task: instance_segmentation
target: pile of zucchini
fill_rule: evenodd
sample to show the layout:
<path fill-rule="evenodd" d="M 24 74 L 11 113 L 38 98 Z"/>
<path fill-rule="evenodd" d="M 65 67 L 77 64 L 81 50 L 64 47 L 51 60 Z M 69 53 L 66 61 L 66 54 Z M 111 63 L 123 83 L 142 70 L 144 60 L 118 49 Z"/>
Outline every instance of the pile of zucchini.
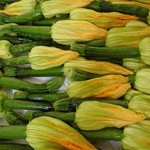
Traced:
<path fill-rule="evenodd" d="M 127 150 L 150 150 L 150 106 L 150 39 L 150 4 L 149 0 L 0 0 L 0 104 L 0 119 L 6 120 L 8 125 L 3 126 L 0 122 L 0 150 L 8 150 L 85 150 L 95 150 L 102 149 L 101 145 L 94 144 L 99 140 L 114 141 L 120 141 L 120 149 Z M 18 144 L 19 139 L 24 139 L 24 144 Z M 41 81 L 34 77 L 40 77 Z M 18 140 L 14 143 L 12 140 Z"/>

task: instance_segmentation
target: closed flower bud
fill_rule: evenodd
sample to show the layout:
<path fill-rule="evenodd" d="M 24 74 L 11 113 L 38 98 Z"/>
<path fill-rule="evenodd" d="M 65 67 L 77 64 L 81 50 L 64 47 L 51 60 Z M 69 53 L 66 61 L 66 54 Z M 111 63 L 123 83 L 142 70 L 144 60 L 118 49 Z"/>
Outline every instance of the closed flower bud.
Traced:
<path fill-rule="evenodd" d="M 136 112 L 142 113 L 148 118 L 150 118 L 150 95 L 146 94 L 142 93 L 144 94 L 136 95 L 131 99 L 129 105 L 128 103 L 128 107 L 131 111 L 132 110 Z"/>
<path fill-rule="evenodd" d="M 128 83 L 128 78 L 121 75 L 107 75 L 105 76 L 84 81 L 74 81 L 69 84 L 68 90 L 68 94 L 70 98 L 83 98 L 90 97 L 105 98 L 109 98 L 116 99 L 124 95 L 131 87 L 130 83 Z"/>
<path fill-rule="evenodd" d="M 111 74 L 115 74 L 128 75 L 133 74 L 133 72 L 120 66 L 119 65 L 108 62 L 102 61 L 88 60 L 80 58 L 76 58 L 76 59 L 69 60 L 66 64 L 65 62 L 64 69 L 64 74 L 67 76 L 72 76 L 70 75 L 72 71 L 71 70 L 73 69 L 86 72 L 95 74 L 104 75 Z"/>
<path fill-rule="evenodd" d="M 150 75 L 150 68 L 143 68 L 145 69 L 141 69 L 136 73 L 135 82 L 135 88 L 140 91 L 145 93 L 150 94 L 150 77 L 149 79 Z"/>
<path fill-rule="evenodd" d="M 0 10 L 0 13 L 4 13 L 3 14 L 14 16 L 12 15 L 20 15 L 30 12 L 34 11 L 36 3 L 36 0 L 20 0 L 22 1 L 15 2 L 8 5 L 6 7 L 4 10 Z"/>
<path fill-rule="evenodd" d="M 99 28 L 91 23 L 86 21 L 68 20 L 57 21 L 52 27 L 52 29 L 51 31 L 53 40 L 58 43 L 65 45 L 69 45 L 73 43 L 79 42 L 83 42 L 90 41 L 96 39 L 100 39 L 106 37 L 107 33 L 107 30 L 100 28 Z"/>
<path fill-rule="evenodd" d="M 63 149 L 72 150 L 96 150 L 96 148 L 92 145 L 79 133 L 74 129 L 67 124 L 63 122 L 60 120 L 49 117 L 43 116 L 44 117 L 39 117 L 33 120 L 27 125 L 27 129 L 26 134 L 27 132 L 27 137 L 26 139 L 29 144 L 30 145 L 36 150 L 65 150 Z"/>
<path fill-rule="evenodd" d="M 141 21 L 128 21 L 130 22 L 126 23 L 125 27 L 148 27 L 149 25 Z"/>
<path fill-rule="evenodd" d="M 123 149 L 128 150 L 133 150 L 134 149 L 139 150 L 149 150 L 150 148 L 150 120 L 144 120 L 142 121 L 137 123 L 126 127 L 124 129 L 124 133 L 123 137 L 122 142 Z"/>
<path fill-rule="evenodd" d="M 123 61 L 123 66 L 127 68 L 128 69 L 132 70 L 132 71 L 136 72 L 140 69 L 148 67 L 148 65 L 147 65 L 139 58 L 124 58 Z"/>
<path fill-rule="evenodd" d="M 130 101 L 131 101 L 131 100 L 134 96 L 144 94 L 142 92 L 132 89 L 130 89 L 125 95 L 125 100 Z"/>
<path fill-rule="evenodd" d="M 50 1 L 46 1 L 41 4 L 41 6 L 42 12 L 45 18 L 51 18 L 58 14 L 67 14 L 72 10 L 76 8 L 83 7 L 89 4 L 95 0 L 48 0 Z"/>
<path fill-rule="evenodd" d="M 149 26 L 147 27 L 117 27 L 113 28 L 108 31 L 108 34 L 106 38 L 106 46 L 111 47 L 119 47 L 123 46 L 130 47 L 138 47 L 140 42 L 141 42 L 141 40 L 149 36 L 150 34 L 150 28 Z"/>
<path fill-rule="evenodd" d="M 145 64 L 150 65 L 150 38 L 148 37 L 146 38 L 145 38 L 140 42 L 139 47 L 140 52 L 141 56 L 141 58 Z"/>
<path fill-rule="evenodd" d="M 133 111 L 130 110 L 123 107 L 112 104 L 95 101 L 88 101 L 81 103 L 77 109 L 75 116 L 75 122 L 81 130 L 97 130 L 102 129 L 108 127 L 115 127 L 120 128 L 140 121 L 144 119 L 146 117 L 142 114 L 137 114 Z"/>
<path fill-rule="evenodd" d="M 3 59 L 8 59 L 13 57 L 9 50 L 10 50 L 11 44 L 9 41 L 5 40 L 0 40 L 0 58 Z"/>
<path fill-rule="evenodd" d="M 123 13 L 113 12 L 107 13 L 99 12 L 89 9 L 82 8 L 79 8 L 72 10 L 70 14 L 70 19 L 75 20 L 85 20 L 90 22 L 96 25 L 97 26 L 102 28 L 109 29 L 113 27 L 115 27 L 124 26 L 128 21 L 133 20 L 137 20 L 138 18 L 134 16 L 122 14 Z"/>
<path fill-rule="evenodd" d="M 29 54 L 29 59 L 32 69 L 39 70 L 40 70 L 56 67 L 62 65 L 69 60 L 74 58 L 78 57 L 79 54 L 76 52 L 71 51 L 63 50 L 53 47 L 42 46 L 38 46 L 33 48 L 32 48 L 31 52 Z"/>

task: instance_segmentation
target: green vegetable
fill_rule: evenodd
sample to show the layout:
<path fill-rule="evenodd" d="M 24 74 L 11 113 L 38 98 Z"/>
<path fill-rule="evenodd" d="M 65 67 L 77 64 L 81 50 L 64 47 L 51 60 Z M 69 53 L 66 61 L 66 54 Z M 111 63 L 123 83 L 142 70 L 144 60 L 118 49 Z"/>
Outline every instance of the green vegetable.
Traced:
<path fill-rule="evenodd" d="M 16 99 L 30 100 L 41 101 L 46 100 L 44 101 L 54 102 L 61 99 L 68 97 L 67 93 L 65 92 L 61 93 L 57 93 L 43 94 L 38 94 L 30 93 L 26 91 L 16 91 L 14 94 L 13 98 Z"/>
<path fill-rule="evenodd" d="M 9 124 L 12 125 L 17 125 L 26 124 L 27 120 L 26 122 L 25 119 L 22 118 L 21 114 L 17 113 L 19 112 L 11 111 L 9 111 L 5 113 L 4 116 L 4 117 Z"/>
<path fill-rule="evenodd" d="M 3 101 L 2 104 L 1 104 L 4 110 L 16 109 L 19 110 L 42 110 L 44 111 L 53 110 L 52 106 L 51 105 L 47 103 L 35 102 L 28 101 L 16 100 L 10 100 L 8 99 L 7 101 L 7 99 Z"/>
<path fill-rule="evenodd" d="M 98 57 L 103 58 L 101 57 L 117 58 L 129 58 L 136 57 L 140 56 L 140 53 L 138 48 L 136 47 L 101 47 L 93 46 L 89 46 L 85 44 L 78 44 L 74 43 L 72 44 L 70 49 L 79 52 L 81 56 L 88 57 Z"/>
<path fill-rule="evenodd" d="M 65 18 L 57 18 L 45 19 L 37 20 L 34 22 L 33 23 L 34 25 L 41 26 L 48 26 L 52 25 L 58 21 L 61 20 L 65 20 L 68 18 L 63 17 Z"/>
<path fill-rule="evenodd" d="M 33 41 L 31 40 L 26 38 L 14 36 L 7 35 L 5 36 L 0 37 L 0 40 L 7 40 L 14 44 L 18 44 L 29 43 Z"/>
<path fill-rule="evenodd" d="M 0 87 L 2 88 L 13 89 L 20 90 L 24 90 L 35 93 L 42 93 L 49 92 L 53 92 L 57 91 L 57 90 L 63 83 L 63 78 L 61 77 L 57 77 L 42 84 L 37 84 L 22 80 L 14 78 L 8 77 L 0 77 Z"/>
<path fill-rule="evenodd" d="M 99 1 L 93 2 L 93 4 L 87 5 L 89 6 L 87 7 L 92 9 L 93 8 L 99 11 L 104 12 L 119 12 L 131 15 L 133 15 L 143 18 L 147 18 L 149 11 L 149 9 L 147 8 L 135 5 L 128 4 L 122 3 L 113 3 L 105 0 L 101 0 Z"/>
<path fill-rule="evenodd" d="M 44 18 L 43 17 L 42 13 L 38 10 L 34 10 L 36 11 L 26 13 L 21 15 L 15 16 L 9 16 L 1 14 L 0 15 L 0 22 L 7 23 L 14 23 L 23 24 L 36 21 L 37 20 Z"/>
<path fill-rule="evenodd" d="M 14 68 L 8 67 L 4 68 L 4 74 L 3 74 L 4 76 L 15 77 L 42 77 L 57 76 L 63 76 L 63 67 L 61 66 L 57 67 L 51 68 L 50 69 L 40 70 L 34 70 L 30 68 Z"/>
<path fill-rule="evenodd" d="M 7 143 L 1 143 L 0 146 L 1 150 L 33 150 L 29 145 L 23 144 Z"/>
<path fill-rule="evenodd" d="M 12 100 L 6 97 L 8 96 L 4 93 L 6 92 L 0 91 L 0 111 L 1 113 L 5 111 L 8 111 L 13 109 L 22 110 L 46 110 L 44 111 L 48 110 L 52 110 L 52 106 L 51 105 L 47 103 L 34 102 L 26 101 Z M 8 117 L 8 119 L 13 119 L 9 117 L 12 117 L 12 113 L 11 116 Z M 15 113 L 13 116 L 16 115 Z M 18 118 L 18 115 L 17 116 Z"/>

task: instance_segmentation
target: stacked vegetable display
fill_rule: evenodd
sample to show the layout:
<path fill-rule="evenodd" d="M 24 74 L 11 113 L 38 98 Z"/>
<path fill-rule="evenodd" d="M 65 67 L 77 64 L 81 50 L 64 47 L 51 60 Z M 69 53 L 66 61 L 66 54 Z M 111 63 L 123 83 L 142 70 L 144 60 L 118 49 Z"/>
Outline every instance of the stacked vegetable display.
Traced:
<path fill-rule="evenodd" d="M 0 150 L 11 149 L 59 150 L 63 149 L 74 150 L 96 150 L 101 148 L 101 144 L 97 147 L 94 143 L 100 140 L 106 140 L 121 141 L 120 148 L 130 150 L 146 150 L 150 149 L 150 119 L 150 78 L 149 80 L 150 72 L 150 18 L 149 14 L 150 2 L 146 0 L 47 0 L 0 0 L 0 66 L 1 70 L 0 83 L 0 117 L 6 120 L 10 125 L 0 126 L 0 138 L 3 144 L 0 145 Z M 24 139 L 24 144 L 15 144 L 11 140 Z M 45 81 L 36 82 L 38 78 L 34 83 L 31 77 L 41 77 Z M 9 142 L 5 143 L 6 138 Z M 46 77 L 52 77 L 47 79 Z"/>

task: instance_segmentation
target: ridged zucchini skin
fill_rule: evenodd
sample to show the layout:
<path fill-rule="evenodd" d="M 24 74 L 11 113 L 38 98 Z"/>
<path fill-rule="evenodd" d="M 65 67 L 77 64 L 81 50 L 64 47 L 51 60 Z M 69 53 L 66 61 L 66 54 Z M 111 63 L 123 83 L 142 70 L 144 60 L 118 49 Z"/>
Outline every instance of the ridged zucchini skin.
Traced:
<path fill-rule="evenodd" d="M 146 18 L 148 16 L 149 10 L 148 8 L 143 7 L 134 5 L 124 4 L 113 4 L 110 2 L 104 0 L 100 0 L 99 7 L 99 11 L 106 12 L 119 12 L 131 15 L 134 15 L 142 18 Z"/>

